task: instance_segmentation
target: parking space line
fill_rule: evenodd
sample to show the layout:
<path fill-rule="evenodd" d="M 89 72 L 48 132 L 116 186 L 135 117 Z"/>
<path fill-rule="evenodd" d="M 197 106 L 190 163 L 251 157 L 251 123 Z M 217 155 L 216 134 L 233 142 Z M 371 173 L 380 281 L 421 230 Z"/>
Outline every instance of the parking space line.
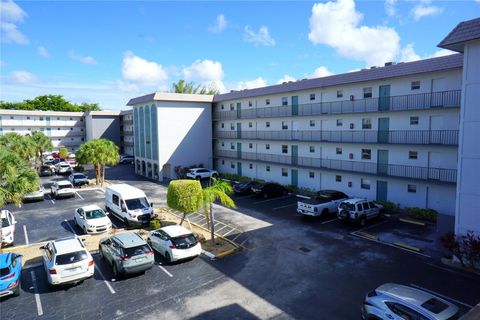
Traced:
<path fill-rule="evenodd" d="M 370 225 L 355 231 L 356 232 L 360 232 L 377 226 L 384 224 L 391 221 L 388 220 L 384 220 L 382 221 L 372 225 Z"/>
<path fill-rule="evenodd" d="M 338 220 L 338 218 L 333 218 L 335 219 L 328 220 L 321 223 L 322 225 L 325 224 L 333 222 Z"/>
<path fill-rule="evenodd" d="M 26 245 L 29 245 L 29 240 L 26 227 L 24 224 L 23 227 L 25 238 Z"/>
<path fill-rule="evenodd" d="M 72 233 L 76 234 L 76 233 L 72 227 L 71 226 L 68 220 L 64 219 L 64 221 L 72 232 Z"/>
<path fill-rule="evenodd" d="M 296 203 L 292 203 L 294 204 L 290 204 L 274 208 L 273 209 L 273 210 L 277 210 L 293 206 L 295 206 L 298 204 Z"/>
<path fill-rule="evenodd" d="M 81 196 L 80 195 L 76 190 L 75 194 L 82 200 L 83 200 L 85 199 Z"/>
<path fill-rule="evenodd" d="M 432 294 L 440 297 L 446 300 L 449 300 L 462 305 L 471 309 L 474 307 L 470 305 L 457 300 L 446 296 L 439 293 L 422 287 L 414 284 L 410 284 L 410 286 L 414 287 L 421 290 L 428 292 Z"/>
<path fill-rule="evenodd" d="M 158 267 L 163 271 L 170 277 L 173 277 L 173 275 L 169 272 L 161 265 L 159 263 Z"/>
<path fill-rule="evenodd" d="M 269 199 L 255 202 L 252 203 L 254 204 L 258 204 L 272 201 L 279 200 L 283 199 L 290 198 L 290 196 L 285 196 L 281 197 L 273 198 Z"/>
<path fill-rule="evenodd" d="M 37 312 L 38 316 L 42 316 L 43 315 L 43 311 L 39 293 L 38 290 L 38 288 L 36 282 L 36 277 L 33 269 L 30 272 L 31 276 L 35 299 L 37 307 Z"/>
<path fill-rule="evenodd" d="M 103 280 L 103 281 L 106 285 L 111 293 L 114 294 L 115 294 L 115 291 L 108 281 L 106 280 L 103 274 L 100 269 L 100 268 L 96 267 L 98 266 L 96 264 L 95 267 L 96 270 L 100 275 Z"/>

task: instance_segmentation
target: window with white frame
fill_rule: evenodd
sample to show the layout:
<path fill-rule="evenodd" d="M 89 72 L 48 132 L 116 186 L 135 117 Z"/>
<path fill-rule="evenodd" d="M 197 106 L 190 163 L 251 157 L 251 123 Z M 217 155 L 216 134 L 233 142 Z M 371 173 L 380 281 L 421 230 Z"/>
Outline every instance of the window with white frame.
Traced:
<path fill-rule="evenodd" d="M 225 164 L 225 160 L 221 160 L 221 164 L 224 165 Z"/>
<path fill-rule="evenodd" d="M 314 153 L 315 151 L 315 146 L 309 146 L 309 149 L 310 153 Z"/>
<path fill-rule="evenodd" d="M 282 106 L 287 106 L 288 104 L 288 98 L 286 97 L 282 97 Z"/>
<path fill-rule="evenodd" d="M 223 148 L 224 146 L 224 142 L 222 140 L 221 145 Z"/>
<path fill-rule="evenodd" d="M 282 121 L 282 130 L 287 130 L 288 128 L 288 121 Z"/>
<path fill-rule="evenodd" d="M 252 149 L 253 147 L 253 143 L 249 143 L 249 149 Z"/>
<path fill-rule="evenodd" d="M 310 94 L 310 101 L 314 101 L 316 97 L 315 98 L 315 93 L 311 93 L 313 94 Z"/>
<path fill-rule="evenodd" d="M 309 174 L 309 178 L 315 178 L 315 173 L 312 171 L 310 171 Z"/>
<path fill-rule="evenodd" d="M 249 101 L 248 104 L 249 107 L 252 107 L 253 105 L 252 101 Z"/>
<path fill-rule="evenodd" d="M 221 104 L 221 110 L 224 110 L 224 104 Z"/>
<path fill-rule="evenodd" d="M 253 123 L 251 122 L 249 122 L 249 126 L 248 124 L 249 128 L 251 128 L 253 127 Z"/>
<path fill-rule="evenodd" d="M 233 130 L 235 130 L 235 127 L 233 123 L 230 124 L 230 129 Z"/>
<path fill-rule="evenodd" d="M 372 87 L 365 87 L 367 88 L 363 88 L 363 98 L 371 98 L 372 96 Z"/>
<path fill-rule="evenodd" d="M 288 145 L 282 145 L 282 153 L 287 154 L 288 152 Z"/>
<path fill-rule="evenodd" d="M 372 127 L 371 119 L 369 118 L 363 118 L 362 121 L 362 129 L 371 129 Z"/>
<path fill-rule="evenodd" d="M 335 178 L 336 183 L 337 182 L 341 182 L 342 180 L 342 176 L 340 175 L 336 175 Z"/>
<path fill-rule="evenodd" d="M 230 110 L 233 111 L 234 109 L 234 104 L 232 103 L 230 103 Z"/>
<path fill-rule="evenodd" d="M 336 153 L 337 155 L 341 155 L 342 153 L 342 148 L 340 147 L 336 147 Z"/>
<path fill-rule="evenodd" d="M 269 128 L 270 126 L 270 122 L 266 122 L 266 127 Z"/>
<path fill-rule="evenodd" d="M 235 148 L 235 146 L 233 142 L 231 142 L 230 145 L 230 149 L 234 150 Z"/>
<path fill-rule="evenodd" d="M 418 159 L 418 152 L 416 151 L 409 151 L 409 159 L 416 160 Z"/>
<path fill-rule="evenodd" d="M 419 90 L 420 88 L 420 81 L 412 81 L 411 84 L 411 90 Z"/>
<path fill-rule="evenodd" d="M 411 116 L 410 119 L 410 125 L 418 125 L 419 123 L 419 117 L 417 116 Z"/>
<path fill-rule="evenodd" d="M 417 186 L 412 184 L 408 184 L 407 189 L 408 193 L 416 193 L 417 187 Z"/>
<path fill-rule="evenodd" d="M 371 149 L 362 149 L 361 158 L 361 159 L 370 160 L 371 160 Z"/>
<path fill-rule="evenodd" d="M 266 105 L 270 105 L 270 99 L 266 99 Z"/>
<path fill-rule="evenodd" d="M 315 127 L 315 120 L 310 120 L 309 123 L 310 128 L 311 127 Z"/>
<path fill-rule="evenodd" d="M 339 127 L 343 126 L 343 119 L 336 119 L 336 126 Z"/>
<path fill-rule="evenodd" d="M 270 150 L 270 144 L 266 144 L 266 150 Z"/>
<path fill-rule="evenodd" d="M 361 189 L 371 190 L 370 189 L 371 181 L 367 179 L 363 179 L 362 177 L 361 182 Z"/>
<path fill-rule="evenodd" d="M 343 90 L 337 90 L 336 94 L 337 96 L 337 98 L 342 98 L 343 96 Z"/>
<path fill-rule="evenodd" d="M 286 168 L 282 168 L 282 176 L 284 177 L 288 177 L 288 169 Z"/>
<path fill-rule="evenodd" d="M 231 168 L 234 169 L 235 167 L 235 163 L 231 162 Z"/>
<path fill-rule="evenodd" d="M 251 162 L 249 165 L 249 169 L 253 169 L 253 164 Z"/>
<path fill-rule="evenodd" d="M 267 165 L 266 167 L 266 171 L 269 172 L 270 172 L 270 166 Z"/>

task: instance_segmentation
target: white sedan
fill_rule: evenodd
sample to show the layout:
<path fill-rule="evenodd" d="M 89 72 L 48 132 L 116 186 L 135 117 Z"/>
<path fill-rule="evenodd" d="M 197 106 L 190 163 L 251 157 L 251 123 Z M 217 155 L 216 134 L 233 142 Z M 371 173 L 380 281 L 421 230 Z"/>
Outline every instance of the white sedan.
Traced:
<path fill-rule="evenodd" d="M 85 234 L 96 233 L 100 233 L 112 230 L 112 224 L 110 220 L 102 209 L 96 205 L 87 205 L 89 206 L 82 207 L 75 210 L 74 215 L 74 222 L 77 226 L 83 230 Z"/>
<path fill-rule="evenodd" d="M 72 184 L 67 180 L 62 180 L 56 182 L 52 184 L 51 189 L 51 194 L 54 199 L 58 198 L 59 197 L 74 197 L 76 192 Z"/>
<path fill-rule="evenodd" d="M 155 250 L 164 256 L 168 263 L 175 261 L 196 257 L 200 255 L 202 251 L 202 248 L 200 243 L 190 231 L 178 225 L 171 225 L 149 232 L 147 240 L 148 244 Z"/>
<path fill-rule="evenodd" d="M 1 242 L 1 246 L 9 245 L 13 244 L 14 240 L 14 234 L 16 221 L 12 213 L 8 210 L 1 210 L 0 213 L 1 226 L 0 231 Z"/>
<path fill-rule="evenodd" d="M 199 180 L 212 177 L 215 178 L 218 176 L 218 172 L 214 170 L 211 170 L 203 168 L 191 168 L 185 175 L 189 178 Z"/>

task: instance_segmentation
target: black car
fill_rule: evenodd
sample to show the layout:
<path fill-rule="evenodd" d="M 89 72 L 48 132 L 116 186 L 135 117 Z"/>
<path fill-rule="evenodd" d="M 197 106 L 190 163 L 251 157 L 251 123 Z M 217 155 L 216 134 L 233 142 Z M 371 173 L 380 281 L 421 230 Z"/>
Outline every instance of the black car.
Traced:
<path fill-rule="evenodd" d="M 257 195 L 261 196 L 264 198 L 277 197 L 288 194 L 288 190 L 283 186 L 277 183 L 269 182 L 270 183 L 265 183 L 253 186 L 252 186 L 251 190 Z"/>
<path fill-rule="evenodd" d="M 249 182 L 238 183 L 233 185 L 233 190 L 235 193 L 236 194 L 248 194 L 252 192 L 252 187 L 255 185 L 253 181 L 247 181 Z"/>
<path fill-rule="evenodd" d="M 42 165 L 39 170 L 39 175 L 42 176 L 51 176 L 55 173 L 54 172 L 50 166 L 46 165 Z"/>

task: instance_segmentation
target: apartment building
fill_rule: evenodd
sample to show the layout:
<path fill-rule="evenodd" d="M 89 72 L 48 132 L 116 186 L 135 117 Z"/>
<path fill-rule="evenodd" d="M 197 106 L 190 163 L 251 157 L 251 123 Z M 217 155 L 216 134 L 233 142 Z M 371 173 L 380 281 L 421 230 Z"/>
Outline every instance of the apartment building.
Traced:
<path fill-rule="evenodd" d="M 215 96 L 213 108 L 213 147 L 214 167 L 220 171 L 317 190 L 322 189 L 337 189 L 351 195 L 380 200 L 390 200 L 402 205 L 431 208 L 445 214 L 454 215 L 457 174 L 459 123 L 461 97 L 463 55 L 457 54 L 449 56 L 399 64 L 388 63 L 383 66 L 355 72 L 308 80 L 303 80 L 262 88 L 232 92 Z"/>
<path fill-rule="evenodd" d="M 120 112 L 120 138 L 121 142 L 120 147 L 120 153 L 128 155 L 134 155 L 134 146 L 133 123 L 133 110 L 132 109 L 128 110 Z"/>

